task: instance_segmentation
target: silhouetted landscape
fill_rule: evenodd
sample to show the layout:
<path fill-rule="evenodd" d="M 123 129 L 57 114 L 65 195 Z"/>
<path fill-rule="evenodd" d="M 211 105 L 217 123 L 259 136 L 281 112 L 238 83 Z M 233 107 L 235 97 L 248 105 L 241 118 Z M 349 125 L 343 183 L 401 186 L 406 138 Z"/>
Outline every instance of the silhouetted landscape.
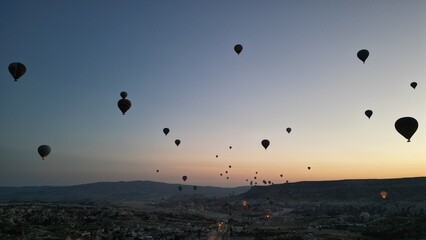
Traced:
<path fill-rule="evenodd" d="M 318 181 L 287 183 L 263 186 L 228 188 L 206 187 L 163 183 L 147 181 L 117 182 L 105 182 L 64 187 L 0 187 L 1 202 L 0 209 L 0 239 L 253 239 L 421 239 L 426 239 L 426 177 L 413 178 L 358 180 Z M 178 186 L 182 186 L 182 191 L 178 191 Z"/>

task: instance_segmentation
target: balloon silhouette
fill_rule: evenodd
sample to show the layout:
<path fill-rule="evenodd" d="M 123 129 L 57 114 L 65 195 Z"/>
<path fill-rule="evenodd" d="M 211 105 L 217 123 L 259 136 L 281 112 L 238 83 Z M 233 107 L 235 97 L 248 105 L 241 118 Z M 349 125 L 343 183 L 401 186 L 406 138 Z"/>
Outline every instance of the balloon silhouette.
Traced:
<path fill-rule="evenodd" d="M 289 134 L 292 130 L 292 129 L 288 127 L 286 130 Z"/>
<path fill-rule="evenodd" d="M 187 176 L 183 176 L 182 178 L 184 182 L 185 181 L 187 180 Z"/>
<path fill-rule="evenodd" d="M 175 142 L 176 146 L 179 146 L 181 142 L 179 139 L 176 139 Z"/>
<path fill-rule="evenodd" d="M 265 139 L 261 141 L 262 146 L 266 149 L 265 150 L 267 149 L 270 144 L 269 140 Z"/>
<path fill-rule="evenodd" d="M 371 110 L 366 110 L 365 113 L 366 116 L 370 119 L 373 113 L 373 111 Z"/>
<path fill-rule="evenodd" d="M 26 68 L 24 64 L 18 62 L 14 62 L 10 64 L 9 63 L 8 69 L 10 73 L 13 77 L 15 81 L 16 81 L 25 74 L 26 70 Z"/>
<path fill-rule="evenodd" d="M 229 149 L 232 149 L 232 146 L 229 146 Z"/>
<path fill-rule="evenodd" d="M 218 158 L 218 155 L 216 155 L 216 158 Z"/>
<path fill-rule="evenodd" d="M 358 51 L 357 56 L 364 64 L 369 55 L 369 51 L 365 49 L 361 49 L 363 50 Z"/>
<path fill-rule="evenodd" d="M 128 95 L 127 92 L 123 91 L 120 93 L 120 97 L 121 95 L 122 99 L 125 99 L 127 96 Z"/>
<path fill-rule="evenodd" d="M 38 147 L 38 152 L 39 154 L 42 158 L 42 160 L 45 160 L 45 157 L 49 155 L 51 151 L 51 150 L 50 146 L 46 145 L 42 145 Z"/>
<path fill-rule="evenodd" d="M 169 128 L 165 128 L 164 127 L 163 132 L 167 137 L 167 135 L 170 131 L 170 129 Z"/>
<path fill-rule="evenodd" d="M 310 168 L 312 167 L 308 166 L 308 170 L 312 169 Z"/>
<path fill-rule="evenodd" d="M 418 124 L 417 120 L 411 117 L 405 117 L 398 119 L 395 123 L 395 127 L 398 132 L 407 139 L 407 143 L 408 141 L 409 143 L 411 138 L 417 130 L 418 128 Z"/>
<path fill-rule="evenodd" d="M 231 164 L 230 166 L 229 164 L 229 168 L 232 168 Z"/>
<path fill-rule="evenodd" d="M 220 173 L 220 177 L 221 176 L 224 174 Z"/>
<path fill-rule="evenodd" d="M 238 44 L 234 46 L 234 50 L 238 55 L 242 52 L 243 48 L 244 47 L 240 44 Z"/>
<path fill-rule="evenodd" d="M 119 100 L 117 104 L 123 115 L 125 115 L 126 112 L 130 109 L 131 105 L 131 104 L 130 100 L 124 98 L 128 97 L 127 96 L 127 92 L 124 91 L 120 93 L 120 96 L 123 98 Z"/>
<path fill-rule="evenodd" d="M 283 174 L 280 174 L 281 179 L 283 176 Z"/>
<path fill-rule="evenodd" d="M 413 82 L 409 85 L 414 89 L 415 89 L 417 85 L 417 83 L 415 82 Z"/>

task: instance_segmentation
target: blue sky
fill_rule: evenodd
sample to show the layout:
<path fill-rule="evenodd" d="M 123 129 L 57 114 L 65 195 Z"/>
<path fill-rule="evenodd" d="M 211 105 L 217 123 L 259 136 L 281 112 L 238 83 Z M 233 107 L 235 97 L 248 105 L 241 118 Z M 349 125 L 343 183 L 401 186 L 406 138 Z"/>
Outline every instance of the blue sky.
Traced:
<path fill-rule="evenodd" d="M 188 175 L 190 184 L 230 186 L 241 185 L 258 170 L 264 179 L 280 182 L 279 174 L 292 181 L 353 178 L 381 178 L 426 175 L 425 150 L 426 135 L 422 127 L 426 115 L 424 81 L 426 73 L 426 1 L 419 1 L 121 1 L 7 1 L 0 2 L 0 106 L 2 110 L 0 121 L 0 186 L 79 184 L 84 182 L 148 179 L 158 181 L 179 182 L 182 175 Z M 419 122 L 419 129 L 409 145 L 393 128 L 396 118 L 413 115 Z M 27 73 L 15 83 L 6 67 L 17 60 L 27 66 Z M 121 91 L 127 91 L 133 107 L 123 117 L 117 106 Z M 44 162 L 39 159 L 37 147 L 43 144 L 51 145 L 53 151 Z M 364 48 L 370 50 L 370 56 L 364 65 L 356 56 L 357 51 Z M 231 163 L 230 180 L 218 177 Z M 272 143 L 266 152 L 259 143 L 265 137 Z M 238 42 L 245 47 L 239 56 L 232 49 Z M 375 112 L 369 121 L 363 113 L 369 108 Z M 413 81 L 419 82 L 415 91 L 408 85 Z M 167 137 L 162 132 L 164 126 L 172 130 Z M 179 148 L 173 144 L 176 138 L 183 140 Z M 286 127 L 292 127 L 292 134 L 285 133 Z"/>

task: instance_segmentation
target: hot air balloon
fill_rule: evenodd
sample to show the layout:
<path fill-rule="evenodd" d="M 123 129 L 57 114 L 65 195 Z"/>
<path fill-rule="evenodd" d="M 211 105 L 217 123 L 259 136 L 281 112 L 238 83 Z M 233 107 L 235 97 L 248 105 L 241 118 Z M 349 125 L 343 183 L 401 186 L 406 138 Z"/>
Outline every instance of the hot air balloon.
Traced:
<path fill-rule="evenodd" d="M 280 174 L 281 179 L 283 176 L 283 174 Z"/>
<path fill-rule="evenodd" d="M 266 149 L 265 150 L 267 149 L 270 144 L 269 140 L 265 139 L 261 141 L 262 146 Z"/>
<path fill-rule="evenodd" d="M 268 209 L 264 211 L 266 212 L 263 214 L 265 214 L 265 218 L 267 221 L 271 218 L 272 214 L 271 210 Z"/>
<path fill-rule="evenodd" d="M 269 179 L 268 182 L 268 184 L 271 184 L 272 183 Z"/>
<path fill-rule="evenodd" d="M 221 176 L 224 174 L 220 173 L 220 177 Z"/>
<path fill-rule="evenodd" d="M 25 74 L 26 70 L 26 68 L 24 64 L 18 62 L 14 62 L 10 64 L 9 63 L 8 69 L 10 73 L 13 77 L 15 81 L 16 81 Z"/>
<path fill-rule="evenodd" d="M 255 177 L 254 175 L 254 179 L 257 179 L 256 175 Z"/>
<path fill-rule="evenodd" d="M 176 146 L 179 146 L 181 142 L 179 139 L 176 139 L 175 142 Z"/>
<path fill-rule="evenodd" d="M 413 82 L 409 85 L 414 89 L 415 89 L 417 85 L 417 83 L 415 82 Z"/>
<path fill-rule="evenodd" d="M 229 177 L 226 178 L 229 179 Z"/>
<path fill-rule="evenodd" d="M 123 92 L 120 93 L 120 96 L 123 98 L 119 100 L 117 104 L 119 108 L 122 112 L 122 113 L 124 116 L 126 112 L 130 109 L 131 105 L 131 104 L 130 100 L 124 98 L 128 97 L 127 96 L 127 93 L 123 91 Z"/>
<path fill-rule="evenodd" d="M 248 179 L 246 179 L 246 182 L 248 182 Z"/>
<path fill-rule="evenodd" d="M 232 149 L 232 146 L 229 146 L 229 149 Z"/>
<path fill-rule="evenodd" d="M 373 113 L 373 111 L 371 110 L 366 110 L 365 113 L 366 116 L 370 119 Z"/>
<path fill-rule="evenodd" d="M 159 171 L 157 168 L 156 172 L 158 173 Z"/>
<path fill-rule="evenodd" d="M 288 127 L 287 129 L 286 127 L 286 130 L 289 134 L 292 130 L 292 129 Z"/>
<path fill-rule="evenodd" d="M 388 194 L 386 191 L 382 191 L 381 190 L 380 195 L 382 198 L 382 199 L 386 199 Z"/>
<path fill-rule="evenodd" d="M 227 167 L 232 168 L 232 166 L 230 165 Z"/>
<path fill-rule="evenodd" d="M 407 142 L 410 142 L 410 139 L 418 129 L 418 124 L 417 120 L 411 117 L 405 117 L 398 119 L 395 123 L 395 127 L 398 132 L 407 139 Z"/>
<path fill-rule="evenodd" d="M 187 180 L 187 176 L 183 176 L 182 178 L 184 182 L 185 181 Z"/>
<path fill-rule="evenodd" d="M 182 191 L 182 186 L 180 186 L 178 187 L 179 191 Z"/>
<path fill-rule="evenodd" d="M 310 166 L 307 167 L 309 171 L 311 168 Z"/>
<path fill-rule="evenodd" d="M 243 48 L 244 47 L 240 44 L 238 44 L 234 46 L 234 50 L 238 55 L 242 52 Z"/>
<path fill-rule="evenodd" d="M 167 136 L 170 131 L 170 129 L 168 128 L 164 128 L 163 131 L 163 133 Z"/>
<path fill-rule="evenodd" d="M 253 185 L 253 181 L 250 181 L 250 185 Z"/>
<path fill-rule="evenodd" d="M 123 91 L 120 93 L 120 96 L 123 98 L 121 99 L 125 99 L 128 95 L 127 92 Z"/>
<path fill-rule="evenodd" d="M 255 173 L 256 174 L 258 174 L 257 170 Z"/>
<path fill-rule="evenodd" d="M 216 158 L 218 158 L 218 155 L 216 155 Z"/>
<path fill-rule="evenodd" d="M 264 179 L 263 182 L 266 186 L 267 182 L 266 179 L 265 181 Z"/>
<path fill-rule="evenodd" d="M 357 56 L 364 64 L 369 55 L 369 51 L 365 49 L 361 49 L 363 50 L 358 51 Z"/>
<path fill-rule="evenodd" d="M 228 171 L 225 171 L 225 174 L 228 174 Z"/>
<path fill-rule="evenodd" d="M 51 150 L 50 146 L 46 145 L 42 145 L 38 147 L 38 152 L 39 154 L 42 158 L 42 160 L 45 160 L 45 157 L 49 155 L 51 151 Z"/>

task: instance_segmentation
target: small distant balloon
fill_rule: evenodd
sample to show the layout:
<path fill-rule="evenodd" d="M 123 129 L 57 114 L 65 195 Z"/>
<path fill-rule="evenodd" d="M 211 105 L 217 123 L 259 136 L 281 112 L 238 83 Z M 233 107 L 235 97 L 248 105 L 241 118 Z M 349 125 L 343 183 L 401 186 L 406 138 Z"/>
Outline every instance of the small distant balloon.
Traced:
<path fill-rule="evenodd" d="M 45 160 L 45 156 L 46 157 L 50 154 L 51 150 L 50 146 L 46 145 L 42 145 L 38 147 L 38 152 L 39 154 L 42 158 L 42 160 Z"/>
<path fill-rule="evenodd" d="M 123 91 L 120 93 L 120 96 L 123 98 L 121 99 L 125 99 L 128 95 L 127 92 Z"/>
<path fill-rule="evenodd" d="M 373 111 L 371 110 L 366 110 L 365 113 L 366 116 L 370 119 L 373 113 Z"/>
<path fill-rule="evenodd" d="M 256 175 L 255 177 L 254 175 L 254 179 L 257 179 Z"/>
<path fill-rule="evenodd" d="M 176 139 L 175 142 L 176 146 L 179 146 L 181 142 L 179 139 Z"/>
<path fill-rule="evenodd" d="M 229 179 L 229 177 L 226 178 Z"/>
<path fill-rule="evenodd" d="M 413 82 L 409 85 L 414 89 L 417 87 L 417 83 L 415 82 Z"/>
<path fill-rule="evenodd" d="M 363 50 L 358 51 L 357 56 L 364 64 L 369 55 L 369 51 L 365 49 L 361 49 Z"/>
<path fill-rule="evenodd" d="M 221 176 L 224 174 L 220 173 L 220 177 Z"/>
<path fill-rule="evenodd" d="M 26 70 L 26 69 L 25 65 L 19 62 L 14 62 L 10 64 L 9 63 L 8 69 L 10 73 L 13 77 L 15 81 L 16 81 L 25 74 Z"/>
<path fill-rule="evenodd" d="M 127 94 L 127 92 L 123 91 L 120 94 L 120 96 L 123 98 L 119 100 L 117 104 L 123 115 L 130 109 L 131 105 L 131 101 L 127 99 L 126 100 Z"/>
<path fill-rule="evenodd" d="M 157 168 L 156 172 L 158 173 L 159 171 Z"/>
<path fill-rule="evenodd" d="M 218 155 L 216 155 L 216 158 L 218 158 Z"/>
<path fill-rule="evenodd" d="M 266 149 L 265 150 L 267 149 L 270 144 L 270 141 L 266 139 L 265 139 L 261 141 L 262 146 Z"/>
<path fill-rule="evenodd" d="M 382 198 L 382 199 L 386 199 L 388 194 L 386 191 L 382 191 L 381 190 L 380 195 Z"/>
<path fill-rule="evenodd" d="M 232 146 L 229 146 L 229 149 L 232 149 Z"/>
<path fill-rule="evenodd" d="M 238 55 L 242 52 L 243 48 L 244 47 L 240 44 L 238 44 L 234 46 L 234 50 Z"/>
<path fill-rule="evenodd" d="M 286 130 L 289 134 L 292 130 L 292 129 L 288 127 L 287 129 L 286 127 Z"/>
<path fill-rule="evenodd" d="M 163 133 L 167 136 L 170 131 L 170 129 L 168 128 L 164 128 L 163 131 Z"/>
<path fill-rule="evenodd" d="M 185 181 L 187 180 L 187 176 L 183 176 L 182 178 L 184 182 Z"/>
<path fill-rule="evenodd" d="M 232 166 L 230 165 L 227 167 L 232 168 Z"/>
<path fill-rule="evenodd" d="M 248 182 L 248 179 L 246 179 L 246 182 Z"/>
<path fill-rule="evenodd" d="M 266 186 L 267 182 L 266 179 L 265 181 L 264 179 L 263 182 Z"/>
<path fill-rule="evenodd" d="M 257 170 L 255 173 L 256 174 L 258 174 Z"/>
<path fill-rule="evenodd" d="M 306 168 L 309 170 L 312 168 L 309 166 Z"/>
<path fill-rule="evenodd" d="M 411 138 L 417 130 L 418 128 L 418 124 L 417 120 L 411 117 L 405 117 L 398 119 L 395 123 L 395 127 L 398 132 L 407 139 L 407 143 L 408 141 L 409 143 Z"/>
<path fill-rule="evenodd" d="M 280 174 L 281 179 L 283 176 L 283 174 Z"/>

